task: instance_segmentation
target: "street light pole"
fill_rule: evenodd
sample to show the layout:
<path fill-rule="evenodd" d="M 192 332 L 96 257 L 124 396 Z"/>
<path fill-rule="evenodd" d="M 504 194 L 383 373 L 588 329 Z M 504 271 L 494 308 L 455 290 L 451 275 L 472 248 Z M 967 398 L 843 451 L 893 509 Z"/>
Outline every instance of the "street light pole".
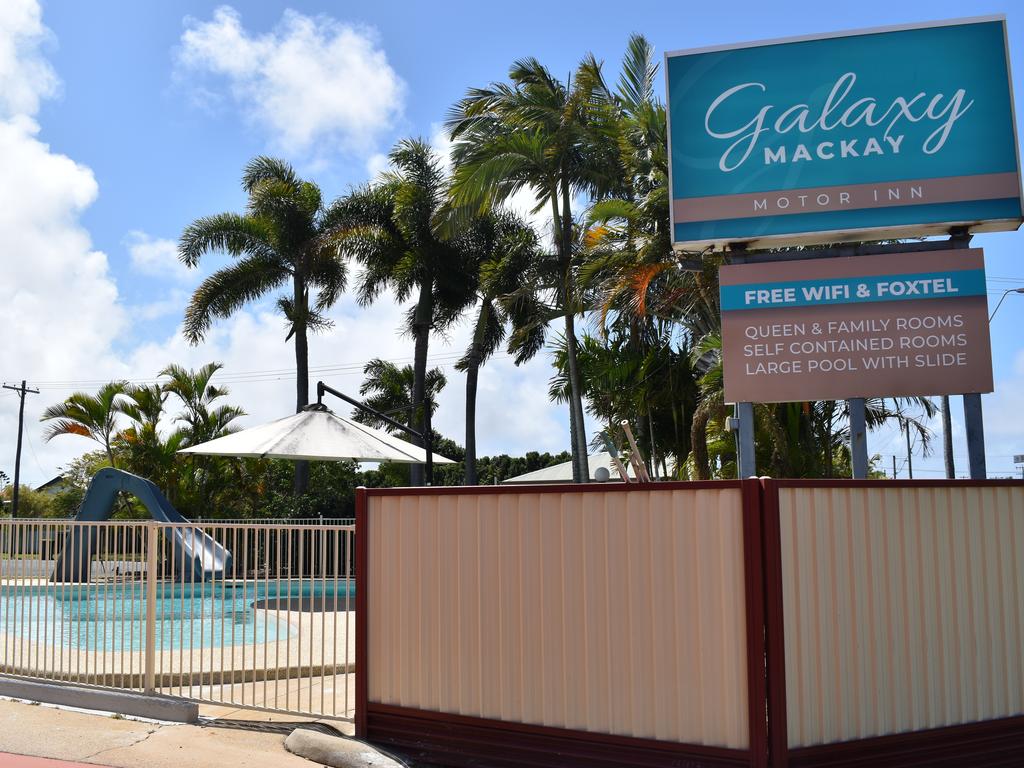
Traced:
<path fill-rule="evenodd" d="M 1008 289 L 1004 291 L 995 308 L 990 316 L 989 320 L 990 324 L 995 315 L 998 311 L 1001 305 L 1007 296 L 1012 293 L 1020 294 L 1024 294 L 1024 287 L 1019 288 Z"/>
<path fill-rule="evenodd" d="M 969 473 L 971 479 L 985 479 L 987 475 L 984 436 L 984 429 L 981 393 L 963 393 L 964 415 L 967 437 Z M 1005 290 L 989 318 L 990 324 L 1007 296 L 1012 293 L 1019 294 L 1024 294 L 1024 287 Z"/>

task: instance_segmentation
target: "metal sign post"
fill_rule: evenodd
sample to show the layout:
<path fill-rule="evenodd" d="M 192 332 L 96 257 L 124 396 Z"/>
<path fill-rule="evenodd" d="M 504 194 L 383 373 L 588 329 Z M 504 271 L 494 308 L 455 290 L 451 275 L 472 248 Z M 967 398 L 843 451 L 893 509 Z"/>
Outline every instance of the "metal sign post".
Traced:
<path fill-rule="evenodd" d="M 967 437 L 969 472 L 971 480 L 986 479 L 987 475 L 985 451 L 983 417 L 981 395 L 977 393 L 963 394 L 964 413 Z"/>
<path fill-rule="evenodd" d="M 850 442 L 852 473 L 853 479 L 866 479 L 868 475 L 868 459 L 866 435 L 866 404 L 864 398 L 854 398 L 848 400 L 850 429 Z"/>
<path fill-rule="evenodd" d="M 747 402 L 741 402 L 736 405 L 736 411 L 738 419 L 738 477 L 742 479 L 756 476 L 755 442 L 754 435 L 754 416 L 753 403 Z"/>

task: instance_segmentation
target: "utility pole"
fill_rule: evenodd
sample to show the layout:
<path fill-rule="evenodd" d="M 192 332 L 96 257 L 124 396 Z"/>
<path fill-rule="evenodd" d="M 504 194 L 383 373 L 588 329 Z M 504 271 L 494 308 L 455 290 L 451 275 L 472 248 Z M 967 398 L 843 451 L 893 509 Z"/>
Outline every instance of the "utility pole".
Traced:
<path fill-rule="evenodd" d="M 29 393 L 38 394 L 40 390 L 27 387 L 26 381 L 22 380 L 20 386 L 3 384 L 3 388 L 15 391 L 19 396 L 20 402 L 16 454 L 15 473 L 12 500 L 12 517 L 18 517 L 19 509 L 20 475 L 20 464 L 22 445 L 25 396 Z"/>

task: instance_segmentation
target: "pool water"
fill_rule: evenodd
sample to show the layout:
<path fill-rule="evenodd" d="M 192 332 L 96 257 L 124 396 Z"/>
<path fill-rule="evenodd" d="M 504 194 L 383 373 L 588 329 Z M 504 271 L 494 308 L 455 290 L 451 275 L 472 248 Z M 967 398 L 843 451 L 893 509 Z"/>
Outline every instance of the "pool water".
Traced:
<path fill-rule="evenodd" d="M 294 612 L 303 599 L 333 609 L 333 597 L 344 598 L 347 584 L 330 582 L 297 580 L 283 582 L 158 584 L 155 615 L 156 646 L 157 650 L 202 648 L 259 644 L 287 639 L 293 632 L 287 621 L 289 604 Z M 109 585 L 51 584 L 0 588 L 0 632 L 37 642 L 72 649 L 99 651 L 142 650 L 145 646 L 146 586 L 142 583 Z"/>

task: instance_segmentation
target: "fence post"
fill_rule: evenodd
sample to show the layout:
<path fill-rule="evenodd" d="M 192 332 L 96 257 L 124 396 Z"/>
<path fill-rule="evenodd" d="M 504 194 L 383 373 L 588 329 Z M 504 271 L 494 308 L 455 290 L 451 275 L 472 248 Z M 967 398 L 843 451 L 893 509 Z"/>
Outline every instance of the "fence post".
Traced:
<path fill-rule="evenodd" d="M 157 523 L 151 521 L 147 526 L 145 636 L 144 665 L 145 663 L 144 692 L 148 694 L 155 694 L 156 643 L 155 632 L 157 587 L 157 562 L 159 529 Z"/>
<path fill-rule="evenodd" d="M 767 703 L 767 686 L 764 601 L 765 591 L 763 560 L 762 494 L 761 481 L 754 479 L 741 480 L 741 490 L 743 525 L 743 543 L 748 693 L 748 712 L 750 739 L 750 768 L 767 768 L 768 762 Z"/>
<path fill-rule="evenodd" d="M 356 738 L 363 739 L 367 738 L 368 726 L 368 664 L 367 660 L 368 648 L 368 601 L 367 590 L 369 581 L 368 574 L 368 490 L 361 486 L 356 489 L 355 563 L 356 637 L 355 660 L 356 664 L 355 679 L 355 707 L 354 722 Z"/>
<path fill-rule="evenodd" d="M 785 654 L 784 617 L 782 571 L 781 528 L 779 504 L 779 486 L 776 480 L 766 479 L 761 481 L 762 526 L 764 589 L 765 644 L 766 648 L 768 739 L 769 765 L 773 768 L 786 768 L 789 764 Z"/>

